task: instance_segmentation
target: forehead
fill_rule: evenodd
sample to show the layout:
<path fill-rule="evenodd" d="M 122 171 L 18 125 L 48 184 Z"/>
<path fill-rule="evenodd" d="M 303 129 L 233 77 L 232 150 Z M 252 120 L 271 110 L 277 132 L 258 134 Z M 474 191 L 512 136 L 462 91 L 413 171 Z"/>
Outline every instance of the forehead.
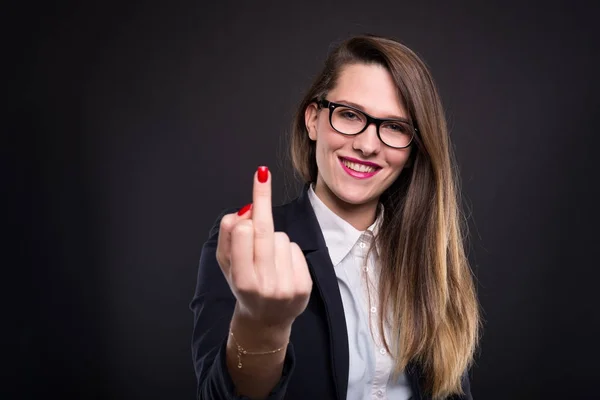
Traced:
<path fill-rule="evenodd" d="M 406 109 L 398 93 L 398 90 L 391 75 L 388 70 L 377 64 L 352 64 L 343 67 L 337 80 L 336 85 L 328 94 L 327 99 L 334 102 L 350 102 L 361 106 L 360 108 L 373 116 L 382 118 L 393 117 L 407 118 Z"/>

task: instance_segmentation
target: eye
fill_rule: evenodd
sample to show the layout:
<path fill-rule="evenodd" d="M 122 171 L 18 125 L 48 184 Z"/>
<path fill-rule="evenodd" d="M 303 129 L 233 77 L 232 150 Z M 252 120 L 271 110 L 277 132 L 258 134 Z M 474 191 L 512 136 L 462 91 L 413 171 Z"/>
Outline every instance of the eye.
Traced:
<path fill-rule="evenodd" d="M 385 129 L 395 132 L 405 134 L 409 133 L 409 129 L 407 125 L 397 122 L 390 122 L 385 124 Z"/>
<path fill-rule="evenodd" d="M 360 118 L 356 113 L 351 110 L 347 109 L 340 111 L 340 115 L 344 118 L 351 121 L 356 120 L 360 120 Z"/>

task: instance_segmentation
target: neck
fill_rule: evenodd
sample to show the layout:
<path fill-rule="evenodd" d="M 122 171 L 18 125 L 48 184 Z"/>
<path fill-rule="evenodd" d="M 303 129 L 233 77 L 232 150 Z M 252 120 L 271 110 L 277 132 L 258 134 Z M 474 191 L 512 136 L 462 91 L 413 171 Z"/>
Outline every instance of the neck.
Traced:
<path fill-rule="evenodd" d="M 377 211 L 378 199 L 375 199 L 369 202 L 361 204 L 351 204 L 342 200 L 333 193 L 322 181 L 318 180 L 314 188 L 315 193 L 320 200 L 333 212 L 350 224 L 356 229 L 360 231 L 366 230 L 375 220 Z"/>

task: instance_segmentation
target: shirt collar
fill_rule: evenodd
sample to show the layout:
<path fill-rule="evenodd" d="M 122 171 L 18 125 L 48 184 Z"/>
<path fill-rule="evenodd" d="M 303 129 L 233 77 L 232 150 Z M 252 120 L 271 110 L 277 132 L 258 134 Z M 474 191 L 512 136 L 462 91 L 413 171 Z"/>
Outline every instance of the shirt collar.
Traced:
<path fill-rule="evenodd" d="M 323 234 L 325 242 L 328 248 L 332 263 L 335 266 L 341 262 L 360 238 L 363 232 L 356 229 L 349 223 L 330 210 L 318 197 L 313 189 L 313 185 L 309 185 L 308 196 Z M 373 224 L 367 228 L 375 237 L 381 224 L 383 209 L 382 208 Z"/>

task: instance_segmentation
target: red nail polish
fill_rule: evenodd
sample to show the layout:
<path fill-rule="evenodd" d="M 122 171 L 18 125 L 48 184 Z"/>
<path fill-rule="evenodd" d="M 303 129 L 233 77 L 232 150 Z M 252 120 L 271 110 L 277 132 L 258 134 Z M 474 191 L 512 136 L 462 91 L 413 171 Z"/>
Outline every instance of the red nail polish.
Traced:
<path fill-rule="evenodd" d="M 258 166 L 258 181 L 261 183 L 265 183 L 268 179 L 268 167 L 264 166 L 260 166 L 259 168 Z"/>
<path fill-rule="evenodd" d="M 238 216 L 240 216 L 244 214 L 250 210 L 252 206 L 252 203 L 250 203 L 245 206 L 238 211 Z"/>

